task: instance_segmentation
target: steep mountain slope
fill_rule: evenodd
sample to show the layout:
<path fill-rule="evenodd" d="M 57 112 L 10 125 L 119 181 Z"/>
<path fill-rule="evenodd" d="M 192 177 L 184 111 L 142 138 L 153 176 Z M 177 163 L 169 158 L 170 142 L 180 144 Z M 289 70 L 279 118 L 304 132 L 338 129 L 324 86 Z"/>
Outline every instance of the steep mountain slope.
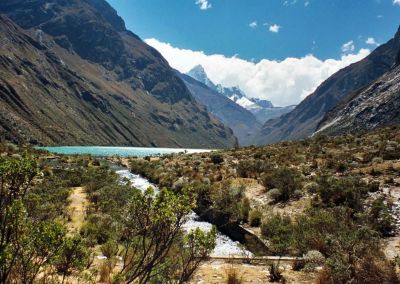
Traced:
<path fill-rule="evenodd" d="M 242 107 L 216 91 L 187 75 L 178 73 L 198 102 L 206 106 L 208 110 L 226 125 L 231 128 L 238 139 L 240 145 L 247 145 L 251 142 L 250 138 L 258 131 L 260 130 L 261 124 L 257 121 L 252 113 Z"/>
<path fill-rule="evenodd" d="M 353 132 L 370 130 L 381 127 L 396 125 L 400 125 L 400 66 L 396 66 L 395 68 L 382 76 L 371 85 L 356 93 L 347 100 L 336 107 L 328 113 L 321 122 L 316 133 L 321 134 L 334 135 Z"/>
<path fill-rule="evenodd" d="M 387 43 L 379 47 L 366 58 L 339 71 L 320 85 L 314 93 L 310 95 L 299 105 L 291 112 L 276 119 L 268 121 L 263 127 L 261 131 L 254 139 L 257 144 L 265 144 L 272 143 L 284 140 L 291 140 L 304 138 L 310 135 L 314 132 L 326 113 L 332 109 L 348 96 L 357 90 L 369 84 L 390 70 L 393 66 L 399 53 L 400 47 L 400 28 L 395 37 Z"/>
<path fill-rule="evenodd" d="M 59 144 L 163 146 L 180 147 L 230 147 L 235 145 L 236 141 L 232 131 L 214 118 L 210 117 L 206 109 L 197 103 L 183 83 L 160 54 L 126 29 L 123 21 L 105 0 L 100 0 L 9 0 L 0 2 L 0 12 L 9 16 L 0 18 L 0 37 L 2 41 L 0 48 L 0 125 L 1 137 L 17 141 L 28 141 L 51 145 Z"/>

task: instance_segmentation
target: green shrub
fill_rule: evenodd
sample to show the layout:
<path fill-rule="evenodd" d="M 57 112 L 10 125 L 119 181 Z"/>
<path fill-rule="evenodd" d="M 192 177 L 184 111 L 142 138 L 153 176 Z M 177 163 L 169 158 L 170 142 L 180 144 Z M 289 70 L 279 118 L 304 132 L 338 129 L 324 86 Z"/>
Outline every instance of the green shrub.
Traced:
<path fill-rule="evenodd" d="M 285 202 L 289 200 L 292 196 L 295 190 L 301 190 L 302 186 L 301 176 L 299 172 L 295 169 L 285 167 L 275 169 L 267 174 L 263 177 L 263 184 L 267 189 L 271 189 L 278 188 L 281 192 L 280 196 L 275 196 L 279 199 L 273 199 L 277 202 L 281 201 Z"/>
<path fill-rule="evenodd" d="M 246 197 L 244 197 L 241 202 L 240 210 L 241 215 L 241 219 L 246 222 L 249 220 L 250 204 L 250 202 L 248 198 Z"/>
<path fill-rule="evenodd" d="M 319 185 L 318 193 L 323 206 L 328 206 L 330 207 L 343 205 L 357 210 L 362 210 L 362 203 L 365 196 L 368 192 L 368 186 L 358 178 L 354 177 L 346 177 L 338 178 L 330 176 L 325 175 L 320 177 L 318 181 Z"/>
<path fill-rule="evenodd" d="M 210 157 L 212 162 L 217 165 L 222 164 L 224 161 L 224 159 L 222 155 L 217 153 L 215 153 L 210 156 L 212 157 Z"/>
<path fill-rule="evenodd" d="M 368 213 L 368 223 L 371 227 L 373 229 L 378 232 L 385 237 L 391 236 L 394 231 L 396 227 L 395 225 L 395 221 L 383 197 L 377 199 L 372 202 L 370 209 Z"/>
<path fill-rule="evenodd" d="M 274 253 L 281 255 L 288 253 L 290 251 L 292 243 L 293 227 L 292 221 L 289 216 L 277 214 L 269 216 L 263 220 L 261 227 L 261 232 L 264 237 L 268 240 L 270 250 Z"/>
<path fill-rule="evenodd" d="M 318 192 L 319 185 L 317 184 L 319 183 L 313 182 L 308 182 L 310 183 L 306 183 L 303 188 L 303 191 L 306 192 L 313 194 Z"/>
<path fill-rule="evenodd" d="M 250 226 L 255 227 L 259 227 L 261 225 L 261 221 L 262 215 L 261 211 L 257 209 L 254 209 L 250 211 L 249 216 L 249 222 Z"/>
<path fill-rule="evenodd" d="M 306 252 L 306 255 L 303 256 L 305 264 L 305 270 L 309 272 L 311 272 L 315 271 L 316 268 L 321 266 L 325 264 L 326 259 L 324 255 L 318 251 L 314 250 Z"/>
<path fill-rule="evenodd" d="M 281 190 L 277 188 L 272 188 L 274 189 L 271 189 L 268 193 L 270 197 L 275 203 L 279 202 L 282 198 L 282 192 Z"/>
<path fill-rule="evenodd" d="M 113 258 L 113 257 L 117 256 L 119 250 L 118 245 L 118 243 L 112 240 L 110 240 L 101 246 L 100 249 L 103 255 L 109 259 Z"/>

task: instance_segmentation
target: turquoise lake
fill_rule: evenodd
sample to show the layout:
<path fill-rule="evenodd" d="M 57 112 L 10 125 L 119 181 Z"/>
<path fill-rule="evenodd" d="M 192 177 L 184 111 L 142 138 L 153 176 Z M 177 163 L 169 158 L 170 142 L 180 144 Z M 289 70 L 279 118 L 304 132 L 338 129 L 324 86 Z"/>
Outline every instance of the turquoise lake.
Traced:
<path fill-rule="evenodd" d="M 193 149 L 171 148 L 155 148 L 133 147 L 114 147 L 92 146 L 60 146 L 58 147 L 38 147 L 38 149 L 42 149 L 54 153 L 58 154 L 73 155 L 88 155 L 105 157 L 110 156 L 119 156 L 124 157 L 135 156 L 139 157 L 152 156 L 157 156 L 169 154 L 180 153 L 196 153 L 209 152 L 213 150 L 201 149 Z"/>

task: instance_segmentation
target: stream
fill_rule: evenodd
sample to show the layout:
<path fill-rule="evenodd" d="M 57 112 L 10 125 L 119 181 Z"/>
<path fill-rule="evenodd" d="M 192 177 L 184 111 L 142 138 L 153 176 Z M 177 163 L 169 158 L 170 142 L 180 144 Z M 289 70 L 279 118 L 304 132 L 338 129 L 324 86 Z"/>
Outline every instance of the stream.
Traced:
<path fill-rule="evenodd" d="M 232 240 L 227 236 L 218 231 L 217 237 L 216 244 L 215 248 L 211 254 L 211 256 L 225 257 L 234 256 L 251 256 L 252 253 L 243 248 L 241 244 Z M 156 192 L 158 190 L 157 186 L 151 183 L 146 179 L 138 175 L 132 173 L 127 169 L 120 169 L 115 172 L 123 179 L 129 180 L 132 186 L 143 191 L 152 186 Z M 197 228 L 200 228 L 201 230 L 208 231 L 212 229 L 212 224 L 201 220 L 199 216 L 194 212 L 188 215 L 188 221 L 184 224 L 183 229 L 188 232 Z"/>

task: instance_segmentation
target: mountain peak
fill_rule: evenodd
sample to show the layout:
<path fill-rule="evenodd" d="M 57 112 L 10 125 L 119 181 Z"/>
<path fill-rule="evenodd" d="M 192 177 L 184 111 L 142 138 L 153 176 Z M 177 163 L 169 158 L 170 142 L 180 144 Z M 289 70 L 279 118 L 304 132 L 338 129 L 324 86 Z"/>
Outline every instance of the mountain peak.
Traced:
<path fill-rule="evenodd" d="M 203 66 L 201 65 L 195 65 L 187 74 L 187 75 L 200 82 L 204 84 L 214 90 L 217 90 L 216 87 L 213 82 L 209 79 L 207 74 Z"/>

